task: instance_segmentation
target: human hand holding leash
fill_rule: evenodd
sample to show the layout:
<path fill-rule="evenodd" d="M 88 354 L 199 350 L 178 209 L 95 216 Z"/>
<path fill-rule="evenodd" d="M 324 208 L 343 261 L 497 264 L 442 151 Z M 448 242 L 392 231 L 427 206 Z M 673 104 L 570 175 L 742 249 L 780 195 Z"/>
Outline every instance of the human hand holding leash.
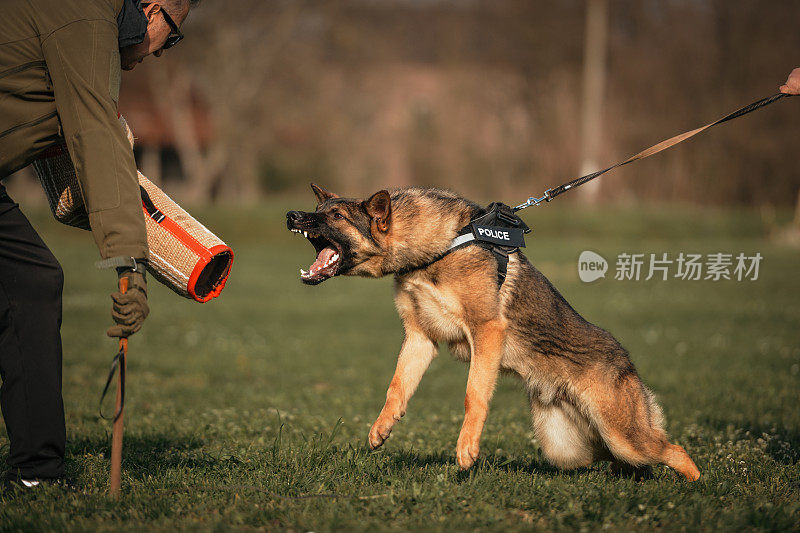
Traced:
<path fill-rule="evenodd" d="M 780 92 L 785 94 L 792 95 L 800 95 L 800 68 L 795 68 L 790 74 L 785 84 L 779 88 Z"/>
<path fill-rule="evenodd" d="M 113 301 L 112 316 L 116 324 L 107 330 L 108 337 L 127 337 L 135 333 L 140 329 L 149 312 L 147 301 L 147 287 L 145 275 L 137 271 L 127 270 L 119 274 L 120 281 L 127 280 L 127 291 L 118 291 L 110 295 Z"/>

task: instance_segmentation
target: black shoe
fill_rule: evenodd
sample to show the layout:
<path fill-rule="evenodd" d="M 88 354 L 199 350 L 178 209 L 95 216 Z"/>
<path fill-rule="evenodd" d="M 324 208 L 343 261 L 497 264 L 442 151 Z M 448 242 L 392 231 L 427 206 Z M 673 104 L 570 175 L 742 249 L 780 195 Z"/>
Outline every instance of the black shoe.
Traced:
<path fill-rule="evenodd" d="M 53 486 L 72 491 L 80 490 L 64 477 L 54 478 L 38 478 L 34 477 L 28 478 L 13 472 L 8 472 L 5 477 L 2 485 L 4 491 L 27 492 L 33 492 L 45 486 Z"/>
<path fill-rule="evenodd" d="M 19 492 L 34 491 L 41 485 L 41 481 L 36 479 L 28 479 L 10 472 L 4 476 L 2 486 L 3 492 Z"/>

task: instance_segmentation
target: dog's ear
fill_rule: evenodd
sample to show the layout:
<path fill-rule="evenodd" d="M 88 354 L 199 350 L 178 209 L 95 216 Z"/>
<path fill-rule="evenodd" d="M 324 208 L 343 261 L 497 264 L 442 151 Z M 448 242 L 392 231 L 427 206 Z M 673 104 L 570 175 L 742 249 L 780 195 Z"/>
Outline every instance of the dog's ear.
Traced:
<path fill-rule="evenodd" d="M 379 231 L 384 232 L 388 231 L 389 227 L 389 221 L 391 213 L 391 198 L 387 190 L 381 190 L 373 195 L 367 200 L 363 201 L 363 206 L 366 211 L 374 220 Z"/>
<path fill-rule="evenodd" d="M 324 203 L 327 199 L 338 198 L 340 197 L 334 193 L 326 191 L 317 185 L 311 182 L 311 188 L 318 200 L 320 204 Z"/>

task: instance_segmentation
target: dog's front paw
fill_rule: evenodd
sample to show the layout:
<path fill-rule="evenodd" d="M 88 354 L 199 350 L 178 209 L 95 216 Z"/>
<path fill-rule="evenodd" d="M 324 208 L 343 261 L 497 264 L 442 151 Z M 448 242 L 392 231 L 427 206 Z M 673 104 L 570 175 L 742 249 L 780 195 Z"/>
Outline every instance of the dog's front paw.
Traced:
<path fill-rule="evenodd" d="M 477 439 L 466 438 L 461 436 L 457 445 L 457 460 L 459 465 L 462 470 L 466 470 L 472 467 L 475 462 L 478 458 L 480 450 L 479 443 Z"/>
<path fill-rule="evenodd" d="M 371 449 L 375 450 L 381 447 L 388 438 L 392 430 L 391 426 L 384 424 L 378 419 L 373 425 L 369 433 L 369 437 L 368 438 Z"/>

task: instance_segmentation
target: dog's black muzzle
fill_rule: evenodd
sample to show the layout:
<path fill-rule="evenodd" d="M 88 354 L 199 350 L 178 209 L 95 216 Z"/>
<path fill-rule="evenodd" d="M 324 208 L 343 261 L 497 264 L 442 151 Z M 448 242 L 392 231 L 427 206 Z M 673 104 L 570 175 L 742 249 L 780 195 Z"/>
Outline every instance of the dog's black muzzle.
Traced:
<path fill-rule="evenodd" d="M 311 213 L 299 211 L 290 211 L 286 213 L 287 221 L 287 229 L 297 229 L 309 231 L 318 228 L 320 221 L 320 215 L 317 213 Z"/>

